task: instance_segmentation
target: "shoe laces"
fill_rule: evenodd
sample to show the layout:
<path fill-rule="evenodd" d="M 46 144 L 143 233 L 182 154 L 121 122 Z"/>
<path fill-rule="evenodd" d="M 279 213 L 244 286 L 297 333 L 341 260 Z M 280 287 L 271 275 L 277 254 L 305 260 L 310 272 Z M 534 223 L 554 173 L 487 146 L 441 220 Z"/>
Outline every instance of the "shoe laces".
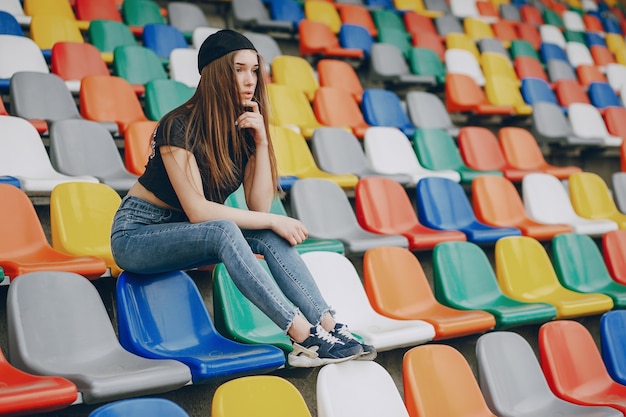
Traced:
<path fill-rule="evenodd" d="M 317 326 L 315 336 L 330 344 L 344 344 L 341 340 L 324 329 L 321 326 Z"/>
<path fill-rule="evenodd" d="M 337 333 L 346 338 L 350 340 L 353 339 L 355 339 L 353 335 L 350 331 L 347 326 L 342 324 L 336 329 Z"/>

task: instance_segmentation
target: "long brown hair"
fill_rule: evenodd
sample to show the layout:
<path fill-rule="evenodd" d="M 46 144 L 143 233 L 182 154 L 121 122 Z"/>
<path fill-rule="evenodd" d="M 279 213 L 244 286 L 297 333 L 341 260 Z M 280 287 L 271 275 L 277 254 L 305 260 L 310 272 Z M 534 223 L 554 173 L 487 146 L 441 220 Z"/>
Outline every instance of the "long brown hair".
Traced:
<path fill-rule="evenodd" d="M 201 172 L 205 188 L 218 193 L 215 197 L 223 201 L 227 196 L 218 195 L 223 185 L 234 185 L 244 173 L 238 171 L 244 159 L 254 155 L 255 145 L 253 140 L 246 140 L 245 132 L 237 128 L 234 122 L 245 110 L 241 102 L 239 89 L 235 74 L 234 57 L 237 51 L 233 51 L 203 67 L 198 86 L 193 96 L 185 103 L 164 116 L 162 122 L 167 144 L 170 140 L 172 121 L 181 116 L 188 116 L 184 139 L 187 149 L 196 155 L 199 167 L 205 167 L 211 173 Z M 260 112 L 263 116 L 268 141 L 272 178 L 275 190 L 277 191 L 278 175 L 277 165 L 269 129 L 269 99 L 266 91 L 265 66 L 262 56 L 257 53 L 259 64 L 256 90 L 253 98 L 258 103 Z M 232 145 L 232 158 L 229 150 Z"/>

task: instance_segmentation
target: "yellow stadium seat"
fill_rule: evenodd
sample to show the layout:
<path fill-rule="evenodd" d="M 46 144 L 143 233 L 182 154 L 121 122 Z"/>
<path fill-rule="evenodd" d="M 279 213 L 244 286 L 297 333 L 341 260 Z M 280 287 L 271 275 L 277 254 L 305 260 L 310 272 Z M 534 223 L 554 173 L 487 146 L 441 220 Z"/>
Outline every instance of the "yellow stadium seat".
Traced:
<path fill-rule="evenodd" d="M 445 40 L 446 49 L 462 49 L 471 52 L 478 61 L 480 58 L 480 52 L 474 40 L 464 33 L 453 32 L 447 34 Z"/>
<path fill-rule="evenodd" d="M 122 271 L 114 261 L 110 245 L 110 237 L 113 218 L 121 200 L 120 195 L 111 187 L 102 183 L 93 183 L 72 182 L 57 185 L 53 190 L 50 197 L 50 224 L 52 243 L 53 248 L 68 255 L 79 256 L 94 256 L 103 260 L 110 272 L 110 276 L 117 277 Z"/>
<path fill-rule="evenodd" d="M 30 28 L 30 38 L 43 50 L 51 50 L 54 44 L 58 42 L 84 42 L 84 39 L 75 21 L 62 16 L 41 14 L 32 17 Z"/>
<path fill-rule="evenodd" d="M 303 91 L 309 101 L 313 101 L 316 92 L 319 87 L 319 83 L 314 70 L 310 63 L 301 57 L 290 55 L 278 55 L 272 62 L 271 67 L 272 81 L 278 84 L 291 86 Z"/>
<path fill-rule="evenodd" d="M 496 274 L 499 285 L 504 293 L 510 297 L 523 302 L 544 302 L 555 306 L 557 310 L 557 319 L 561 319 L 600 314 L 612 309 L 614 304 L 611 298 L 606 295 L 597 293 L 584 294 L 567 289 L 561 285 L 546 250 L 538 240 L 525 236 L 512 236 L 502 238 L 496 242 L 495 251 Z"/>
<path fill-rule="evenodd" d="M 312 107 L 305 94 L 301 91 L 294 87 L 272 83 L 267 86 L 269 99 L 272 109 L 269 122 L 274 125 L 295 128 L 307 139 L 311 138 L 315 129 L 324 126 L 317 120 Z"/>
<path fill-rule="evenodd" d="M 490 38 L 494 38 L 495 35 L 491 26 L 488 22 L 477 17 L 468 17 L 463 20 L 463 24 L 465 32 L 473 41 L 477 41 L 481 39 Z"/>
<path fill-rule="evenodd" d="M 521 86 L 521 82 L 511 61 L 505 56 L 499 53 L 493 52 L 483 52 L 480 57 L 479 62 L 484 75 L 487 78 L 496 75 L 503 76 L 512 80 L 515 82 L 518 88 Z"/>
<path fill-rule="evenodd" d="M 494 75 L 486 78 L 485 90 L 485 94 L 489 102 L 494 105 L 503 106 L 513 106 L 516 115 L 528 115 L 532 114 L 532 107 L 525 102 L 517 85 L 515 80 L 499 75 Z"/>
<path fill-rule="evenodd" d="M 292 383 L 281 377 L 270 375 L 255 375 L 233 379 L 222 384 L 216 389 L 213 398 L 211 415 L 215 417 L 234 417 L 243 416 L 270 417 L 310 417 L 311 415 L 307 405 L 302 395 Z"/>
<path fill-rule="evenodd" d="M 308 1 L 304 3 L 304 12 L 306 20 L 316 21 L 324 24 L 328 26 L 334 34 L 338 34 L 342 23 L 339 13 L 334 4 L 335 3 L 324 1 Z"/>
<path fill-rule="evenodd" d="M 420 15 L 423 15 L 429 18 L 433 19 L 437 17 L 443 16 L 446 12 L 439 10 L 430 10 L 426 8 L 422 0 L 393 0 L 394 5 L 397 10 L 408 11 L 412 11 Z"/>
<path fill-rule="evenodd" d="M 569 193 L 573 208 L 580 216 L 592 219 L 608 219 L 617 223 L 620 229 L 626 229 L 626 214 L 619 211 L 606 183 L 598 174 L 590 172 L 578 172 L 569 176 Z"/>

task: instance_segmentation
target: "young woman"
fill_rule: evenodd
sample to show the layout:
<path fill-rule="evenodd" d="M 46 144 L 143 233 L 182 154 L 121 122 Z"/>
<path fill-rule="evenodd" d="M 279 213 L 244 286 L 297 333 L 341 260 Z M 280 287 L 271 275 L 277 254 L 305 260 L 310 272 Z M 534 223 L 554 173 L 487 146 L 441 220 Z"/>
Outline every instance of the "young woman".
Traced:
<path fill-rule="evenodd" d="M 289 365 L 296 367 L 310 367 L 357 358 L 372 359 L 377 355 L 373 347 L 359 343 L 345 325 L 334 320 L 332 311 L 323 298 L 306 266 L 293 246 L 303 241 L 308 233 L 304 225 L 294 218 L 268 213 L 277 191 L 277 169 L 268 127 L 268 101 L 265 90 L 262 58 L 248 39 L 236 31 L 220 30 L 206 39 L 199 50 L 198 67 L 201 77 L 196 91 L 192 98 L 163 117 L 153 134 L 152 151 L 144 173 L 123 199 L 112 226 L 111 246 L 116 262 L 124 270 L 146 274 L 199 267 L 223 261 L 234 282 L 243 294 L 289 335 L 293 343 L 293 351 L 288 356 Z M 228 207 L 222 202 L 242 184 L 249 211 Z M 262 254 L 271 272 L 271 277 L 260 264 L 254 253 Z"/>

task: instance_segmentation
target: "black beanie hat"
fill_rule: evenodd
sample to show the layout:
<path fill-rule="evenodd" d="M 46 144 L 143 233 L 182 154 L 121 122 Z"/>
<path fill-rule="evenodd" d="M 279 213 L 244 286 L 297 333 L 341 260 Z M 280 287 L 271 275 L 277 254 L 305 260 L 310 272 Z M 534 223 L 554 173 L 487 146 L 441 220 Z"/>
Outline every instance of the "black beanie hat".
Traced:
<path fill-rule="evenodd" d="M 246 49 L 256 50 L 256 49 L 250 40 L 238 32 L 227 29 L 222 29 L 212 34 L 205 39 L 200 48 L 198 54 L 198 71 L 201 73 L 204 67 L 215 60 L 231 52 Z"/>

